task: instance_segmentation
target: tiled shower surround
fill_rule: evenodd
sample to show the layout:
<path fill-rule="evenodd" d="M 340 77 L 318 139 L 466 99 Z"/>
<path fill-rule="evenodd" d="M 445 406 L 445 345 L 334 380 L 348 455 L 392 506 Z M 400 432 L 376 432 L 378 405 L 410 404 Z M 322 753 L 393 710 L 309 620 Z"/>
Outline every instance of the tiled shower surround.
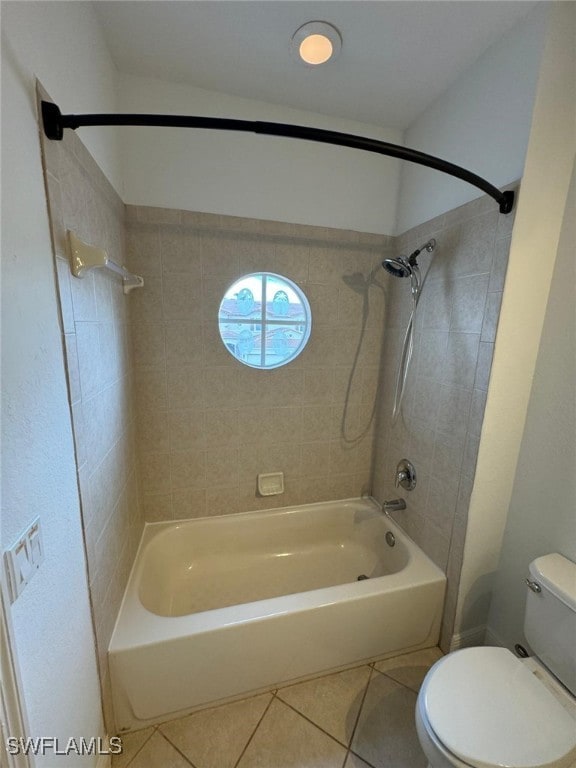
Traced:
<path fill-rule="evenodd" d="M 416 314 L 414 350 L 402 411 L 396 423 L 392 424 L 392 412 L 397 373 L 404 335 L 412 304 L 409 280 L 389 277 L 387 283 L 387 303 L 378 410 L 372 495 L 379 500 L 401 497 L 406 498 L 407 510 L 392 515 L 415 541 L 449 577 L 440 646 L 448 652 L 452 636 L 458 584 L 461 567 L 469 503 L 473 484 L 497 325 L 509 252 L 513 215 L 501 216 L 491 198 L 483 197 L 406 232 L 398 238 L 395 246 L 397 254 L 409 254 L 433 237 L 438 241 L 434 255 L 424 252 L 418 257 L 424 276 L 430 266 Z M 396 466 L 402 457 L 411 460 L 417 472 L 417 487 L 409 492 L 394 486 Z"/>
<path fill-rule="evenodd" d="M 500 216 L 492 199 L 482 198 L 394 238 L 339 230 L 166 209 L 124 206 L 76 135 L 67 131 L 63 143 L 43 141 L 47 191 L 49 200 L 91 596 L 106 722 L 113 729 L 106 651 L 143 522 L 222 514 L 371 494 L 379 500 L 404 496 L 408 509 L 394 516 L 414 540 L 448 574 L 448 594 L 442 630 L 442 649 L 450 645 L 466 525 L 512 227 L 512 216 Z M 296 282 L 310 301 L 313 329 L 306 350 L 286 366 L 266 371 L 245 367 L 225 349 L 218 332 L 218 308 L 227 287 L 239 276 L 260 271 L 278 273 Z M 379 265 L 385 256 L 410 252 L 433 236 L 438 242 L 417 315 L 415 351 L 402 414 L 395 426 L 391 422 L 392 400 L 401 345 L 411 305 L 409 282 L 387 276 Z M 124 297 L 118 277 L 98 269 L 81 281 L 71 277 L 65 233 L 67 227 L 92 244 L 106 248 L 112 258 L 145 277 L 145 287 Z M 411 459 L 418 473 L 418 486 L 411 494 L 394 488 L 394 469 L 401 457 Z M 258 473 L 283 471 L 286 491 L 280 496 L 259 497 L 256 486 Z M 424 274 L 431 260 L 425 252 L 419 258 Z"/>
<path fill-rule="evenodd" d="M 138 438 L 145 517 L 149 521 L 222 514 L 356 496 L 370 492 L 375 401 L 383 330 L 384 274 L 379 265 L 393 238 L 305 226 L 171 210 L 127 206 L 128 256 L 133 269 L 144 276 L 145 287 L 130 295 L 138 421 Z M 226 290 L 237 277 L 257 271 L 277 272 L 300 285 L 310 302 L 313 328 L 307 347 L 292 363 L 272 370 L 251 369 L 234 358 L 223 345 L 218 330 L 218 308 Z M 258 473 L 284 472 L 285 492 L 278 496 L 259 496 L 256 489 Z"/>
<path fill-rule="evenodd" d="M 81 280 L 71 276 L 66 230 L 71 228 L 82 239 L 106 249 L 112 259 L 122 263 L 124 250 L 124 205 L 82 143 L 72 131 L 66 131 L 63 142 L 42 141 L 43 155 L 55 264 L 74 438 L 93 622 L 96 641 L 105 721 L 109 730 L 113 727 L 107 650 L 127 579 L 137 548 L 143 525 L 140 509 L 137 473 L 134 408 L 132 391 L 127 297 L 123 293 L 118 277 L 105 270 L 94 270 Z"/>

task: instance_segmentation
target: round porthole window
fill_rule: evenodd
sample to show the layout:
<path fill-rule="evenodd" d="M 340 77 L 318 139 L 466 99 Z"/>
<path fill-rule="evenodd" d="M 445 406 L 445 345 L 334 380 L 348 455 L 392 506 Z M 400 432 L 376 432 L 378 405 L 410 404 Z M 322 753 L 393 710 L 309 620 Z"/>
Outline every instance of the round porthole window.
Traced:
<path fill-rule="evenodd" d="M 225 346 L 234 357 L 244 364 L 254 368 L 271 369 L 286 364 L 298 356 L 308 341 L 311 329 L 311 315 L 308 300 L 300 288 L 288 278 L 268 272 L 260 272 L 243 276 L 230 286 L 221 301 L 218 318 L 220 335 Z"/>

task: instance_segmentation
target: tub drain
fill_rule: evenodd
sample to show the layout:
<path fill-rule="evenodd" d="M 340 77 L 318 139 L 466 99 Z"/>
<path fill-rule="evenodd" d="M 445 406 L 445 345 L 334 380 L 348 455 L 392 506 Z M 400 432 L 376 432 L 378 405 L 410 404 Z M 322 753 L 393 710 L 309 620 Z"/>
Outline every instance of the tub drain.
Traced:
<path fill-rule="evenodd" d="M 357 577 L 357 581 L 367 580 L 370 577 L 366 576 L 368 575 L 362 574 Z"/>

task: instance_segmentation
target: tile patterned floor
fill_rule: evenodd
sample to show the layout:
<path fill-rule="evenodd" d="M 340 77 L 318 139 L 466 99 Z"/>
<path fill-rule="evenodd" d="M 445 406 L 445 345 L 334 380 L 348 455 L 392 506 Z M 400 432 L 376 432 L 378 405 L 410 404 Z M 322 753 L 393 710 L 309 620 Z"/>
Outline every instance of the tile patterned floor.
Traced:
<path fill-rule="evenodd" d="M 414 722 L 414 711 L 418 689 L 428 669 L 443 654 L 434 648 L 359 667 L 294 685 L 219 707 L 200 711 L 189 716 L 123 736 L 124 754 L 113 759 L 113 768 L 237 768 L 426 768 L 427 763 L 418 743 Z"/>

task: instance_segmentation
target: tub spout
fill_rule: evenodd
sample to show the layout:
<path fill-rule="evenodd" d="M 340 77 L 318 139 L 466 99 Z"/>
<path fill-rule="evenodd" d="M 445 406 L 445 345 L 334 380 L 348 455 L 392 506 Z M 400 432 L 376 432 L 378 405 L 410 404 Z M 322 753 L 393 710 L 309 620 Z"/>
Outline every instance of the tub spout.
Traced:
<path fill-rule="evenodd" d="M 401 511 L 406 509 L 406 504 L 404 499 L 399 498 L 399 499 L 388 500 L 383 502 L 382 507 L 383 512 L 387 514 L 391 512 L 397 511 Z"/>

